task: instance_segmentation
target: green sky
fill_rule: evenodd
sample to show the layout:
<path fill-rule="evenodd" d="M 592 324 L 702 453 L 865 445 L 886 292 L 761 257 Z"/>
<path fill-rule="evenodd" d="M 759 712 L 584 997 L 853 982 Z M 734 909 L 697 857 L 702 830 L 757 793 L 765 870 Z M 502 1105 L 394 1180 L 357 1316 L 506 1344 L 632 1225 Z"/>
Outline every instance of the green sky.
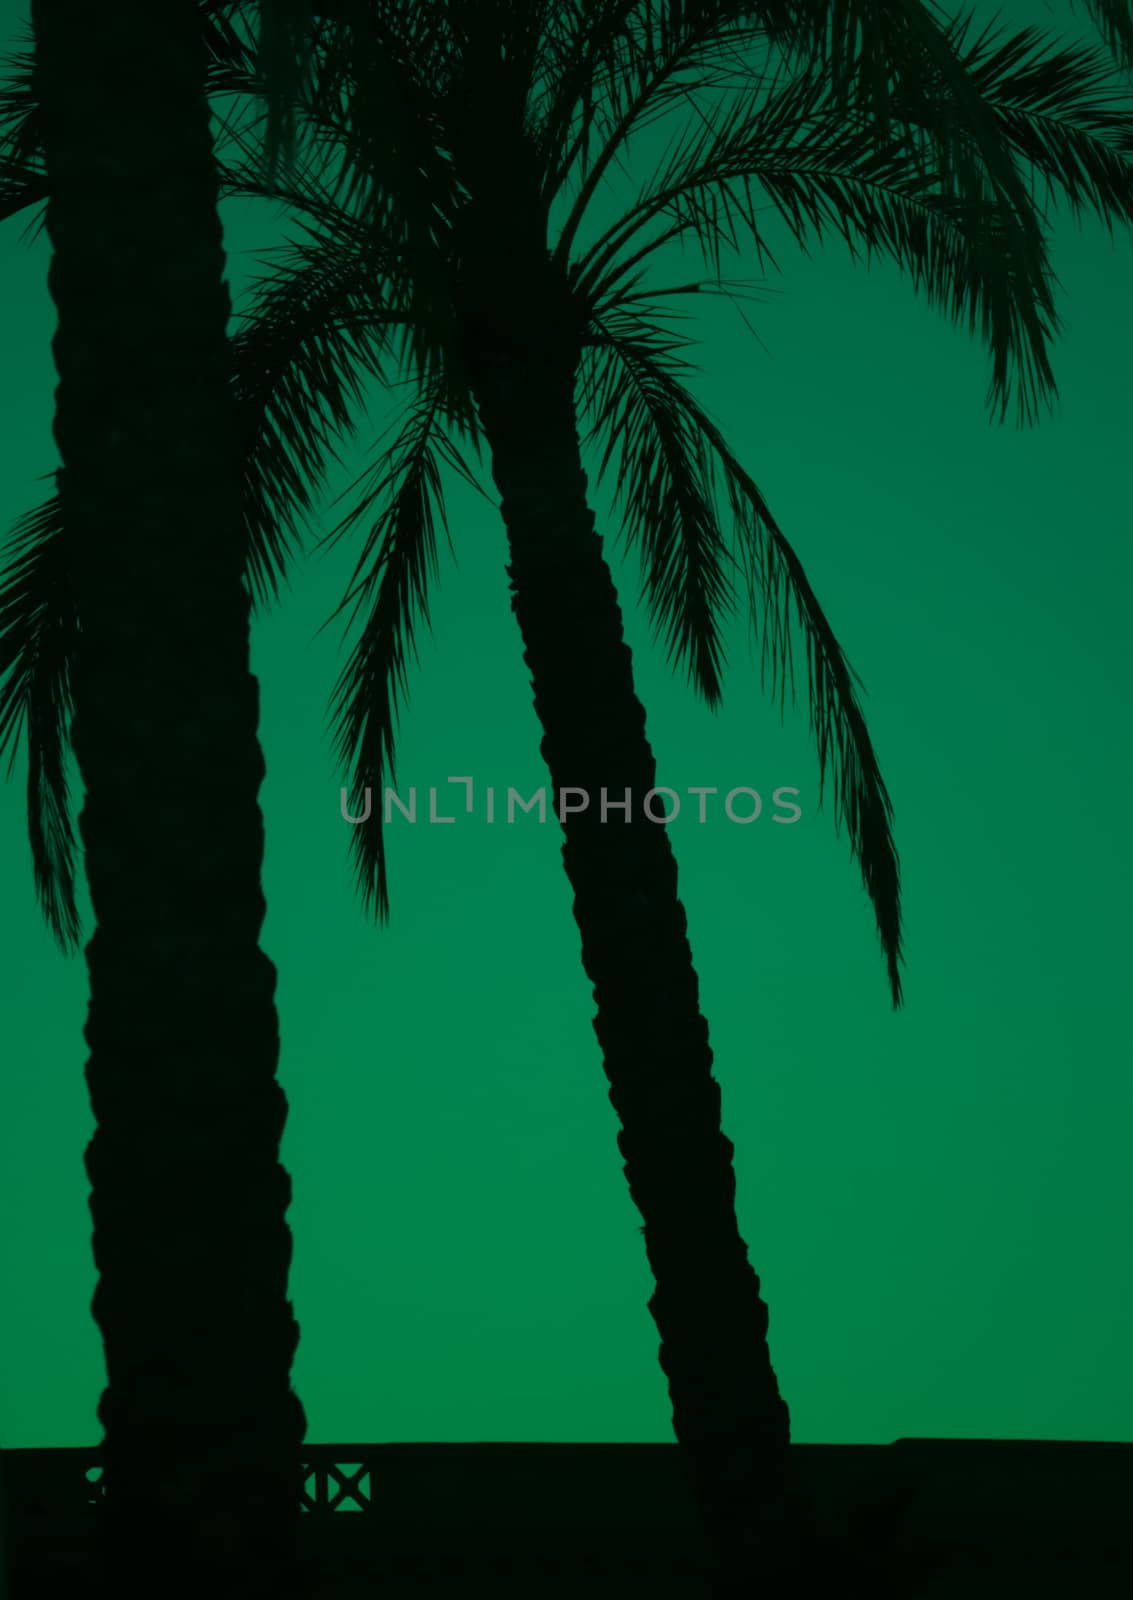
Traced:
<path fill-rule="evenodd" d="M 798 1441 L 874 1441 L 907 1435 L 1133 1438 L 1127 1201 L 1129 904 L 1131 899 L 1128 603 L 1133 250 L 1065 218 L 1055 240 L 1066 332 L 1056 352 L 1059 414 L 1025 433 L 986 419 L 987 357 L 886 266 L 856 267 L 835 243 L 805 259 L 785 244 L 761 302 L 745 308 L 763 347 L 723 301 L 703 306 L 700 392 L 766 494 L 868 691 L 867 714 L 894 802 L 905 886 L 907 1010 L 893 1014 L 869 906 L 846 844 L 816 807 L 817 766 L 802 710 L 781 722 L 764 698 L 743 618 L 732 624 L 725 709 L 713 717 L 669 670 L 637 602 L 637 565 L 610 546 L 662 784 L 757 788 L 766 814 L 749 827 L 689 804 L 671 830 L 737 1166 L 740 1224 L 771 1309 L 771 1349 Z M 307 560 L 284 607 L 255 625 L 252 659 L 263 689 L 266 949 L 277 965 L 296 1245 L 292 1289 L 303 1334 L 295 1372 L 313 1440 L 665 1440 L 672 1436 L 642 1240 L 623 1179 L 555 824 L 485 822 L 483 786 L 529 794 L 543 781 L 537 724 L 505 588 L 503 527 L 494 509 L 458 483 L 448 493 L 456 566 L 442 543 L 440 580 L 400 739 L 399 782 L 454 793 L 452 826 L 390 826 L 391 926 L 368 926 L 355 897 L 325 710 L 344 653 L 337 625 L 315 639 L 354 566 L 350 546 Z M 6 1045 L 0 1085 L 0 1440 L 5 1446 L 93 1444 L 104 1368 L 89 1305 L 94 1280 L 82 1153 L 93 1126 L 83 1080 L 86 965 L 53 946 L 33 899 L 21 760 L 0 796 L 0 948 Z M 54 376 L 44 240 L 28 249 L 11 223 L 0 241 L 2 529 L 46 494 Z M 259 249 L 282 236 L 270 208 L 231 206 L 224 214 L 237 299 Z M 380 397 L 332 490 L 354 479 L 390 410 Z M 770 790 L 798 786 L 804 817 L 794 828 L 771 824 Z M 477 809 L 465 816 L 449 775 L 474 778 Z M 1044 22 L 1046 8 L 1021 0 L 1006 11 L 1012 23 Z M 26 5 L 1 0 L 3 34 L 14 36 Z M 595 497 L 603 528 L 616 532 L 604 489 Z M 643 140 L 635 171 L 645 173 L 657 140 Z"/>

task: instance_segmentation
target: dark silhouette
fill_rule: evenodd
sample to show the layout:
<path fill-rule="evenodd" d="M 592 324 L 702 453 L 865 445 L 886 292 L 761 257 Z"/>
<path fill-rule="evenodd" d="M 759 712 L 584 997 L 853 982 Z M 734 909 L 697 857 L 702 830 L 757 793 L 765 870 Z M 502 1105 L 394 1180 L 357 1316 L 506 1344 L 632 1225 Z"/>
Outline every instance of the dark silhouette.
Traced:
<path fill-rule="evenodd" d="M 249 670 L 249 602 L 243 581 L 241 459 L 234 424 L 223 257 L 200 20 L 193 0 L 118 0 L 107 6 L 32 0 L 35 82 L 54 297 L 60 558 L 52 580 L 52 620 L 59 622 L 58 583 L 65 580 L 73 745 L 86 793 L 79 824 L 96 927 L 85 950 L 90 980 L 86 1076 L 97 1127 L 85 1154 L 98 1280 L 91 1309 L 104 1343 L 108 1382 L 97 1411 L 103 1427 L 102 1581 L 108 1594 L 279 1596 L 293 1579 L 305 1419 L 289 1377 L 299 1332 L 288 1297 L 290 1180 L 277 1159 L 287 1104 L 277 1080 L 276 971 L 257 943 L 264 914 L 257 685 Z M 40 746 L 33 758 L 33 782 L 59 775 Z"/>
<path fill-rule="evenodd" d="M 643 554 L 645 593 L 673 654 L 710 707 L 722 696 L 721 620 L 741 579 L 761 631 L 773 694 L 790 680 L 792 611 L 806 646 L 810 713 L 820 760 L 874 907 L 894 1005 L 901 1003 L 899 880 L 889 801 L 845 658 L 796 557 L 753 481 L 683 383 L 679 345 L 661 309 L 668 295 L 720 290 L 719 249 L 735 232 L 763 245 L 748 185 L 760 188 L 800 242 L 833 233 L 898 262 L 936 305 L 979 330 L 992 356 L 991 406 L 1028 422 L 1055 393 L 1048 350 L 1057 325 L 1042 209 L 1032 179 L 1106 219 L 1133 220 L 1132 124 L 1101 56 L 1029 35 L 972 38 L 970 24 L 942 23 L 928 4 L 609 0 L 380 5 L 324 0 L 310 69 L 294 96 L 299 136 L 321 134 L 343 154 L 334 182 L 314 165 L 276 180 L 249 136 L 243 162 L 222 167 L 223 192 L 272 194 L 288 202 L 312 236 L 262 288 L 236 345 L 236 385 L 244 443 L 248 580 L 265 593 L 289 558 L 281 523 L 309 507 L 334 431 L 350 426 L 358 370 L 386 373 L 398 359 L 418 385 L 404 424 L 360 504 L 330 537 L 369 514 L 372 525 L 347 599 L 365 614 L 362 634 L 335 696 L 340 753 L 352 772 L 353 812 L 378 797 L 352 841 L 366 907 L 388 914 L 381 795 L 392 776 L 397 710 L 416 618 L 426 618 L 442 462 L 467 471 L 446 430 L 488 448 L 509 539 L 509 578 L 555 795 L 580 787 L 591 805 L 565 818 L 563 850 L 628 1182 L 642 1216 L 674 1423 L 719 1560 L 719 1592 L 798 1583 L 786 1472 L 789 1419 L 769 1360 L 766 1307 L 736 1224 L 732 1162 L 666 829 L 643 819 L 656 774 L 612 582 L 586 495 L 578 422 L 590 420 L 617 472 L 626 529 Z M 685 139 L 628 212 L 585 252 L 576 245 L 582 215 L 627 136 L 660 112 L 695 105 Z M 636 287 L 657 244 L 679 238 L 699 245 L 715 271 L 701 282 Z M 255 95 L 260 86 L 251 53 L 228 31 L 214 38 L 214 88 Z M 66 905 L 66 840 L 39 825 L 38 866 L 44 905 Z M 25 167 L 10 180 L 8 212 L 38 184 L 30 94 L 8 119 L 25 137 Z M 49 505 L 25 523 L 28 572 L 45 571 L 63 513 Z M 9 588 L 6 649 L 26 665 L 34 580 L 22 600 Z M 41 739 L 62 742 L 58 701 L 40 678 Z M 573 177 L 577 196 L 558 238 L 549 239 L 550 203 Z M 738 560 L 729 553 L 717 503 L 722 482 L 734 518 Z M 49 782 L 33 804 L 65 816 L 65 796 Z M 601 821 L 600 793 L 632 806 Z M 751 76 L 765 44 L 776 70 Z"/>
<path fill-rule="evenodd" d="M 308 1469 L 301 1542 L 319 1571 L 318 1600 L 420 1600 L 453 1594 L 524 1600 L 704 1600 L 709 1550 L 680 1468 L 679 1449 L 672 1444 L 327 1443 L 303 1449 Z M 1110 1600 L 1133 1593 L 1133 1556 L 1127 1510 L 1133 1483 L 1133 1444 L 921 1438 L 880 1445 L 792 1444 L 792 1470 L 815 1513 L 815 1558 L 799 1594 L 862 1600 L 983 1600 Z M 99 1464 L 96 1448 L 0 1451 L 10 1497 L 11 1600 L 81 1597 L 94 1534 L 90 1477 Z"/>

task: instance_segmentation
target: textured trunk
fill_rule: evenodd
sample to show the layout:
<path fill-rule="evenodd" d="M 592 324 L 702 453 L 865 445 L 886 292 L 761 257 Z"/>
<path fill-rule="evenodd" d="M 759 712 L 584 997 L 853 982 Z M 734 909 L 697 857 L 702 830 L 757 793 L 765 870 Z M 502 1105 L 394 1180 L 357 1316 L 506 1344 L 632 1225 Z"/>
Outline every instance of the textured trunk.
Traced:
<path fill-rule="evenodd" d="M 665 827 L 644 819 L 643 801 L 655 784 L 655 769 L 614 587 L 587 499 L 578 439 L 574 387 L 579 350 L 563 288 L 551 272 L 530 190 L 512 164 L 501 187 L 486 173 L 462 243 L 459 300 L 468 363 L 508 532 L 512 607 L 520 627 L 554 793 L 573 786 L 590 795 L 589 809 L 566 819 L 563 857 L 597 1008 L 596 1023 L 631 1196 L 643 1218 L 646 1249 L 657 1287 L 649 1306 L 662 1340 L 659 1359 L 669 1382 L 673 1421 L 719 1561 L 717 1593 L 742 1593 L 781 1556 L 789 1418 L 770 1363 L 767 1312 L 736 1221 L 733 1146 L 721 1131 L 721 1102 L 677 885 L 677 869 Z M 632 809 L 601 820 L 601 790 L 618 802 L 630 791 Z"/>
<path fill-rule="evenodd" d="M 73 744 L 86 793 L 79 823 L 96 926 L 86 951 L 90 980 L 86 1075 L 97 1128 L 86 1154 L 98 1282 L 92 1308 L 104 1342 L 108 1384 L 103 1394 L 106 1582 L 110 1593 L 277 1595 L 292 1581 L 305 1417 L 289 1381 L 298 1332 L 288 1297 L 290 1180 L 277 1159 L 287 1105 L 276 1075 L 279 1046 L 274 967 L 260 949 L 262 834 L 257 685 L 249 670 L 249 605 L 243 574 L 240 460 L 227 374 L 229 310 L 199 28 L 194 0 L 32 1 L 49 184 L 50 287 L 58 312 L 56 425 L 69 566 L 81 631 L 73 678 Z"/>

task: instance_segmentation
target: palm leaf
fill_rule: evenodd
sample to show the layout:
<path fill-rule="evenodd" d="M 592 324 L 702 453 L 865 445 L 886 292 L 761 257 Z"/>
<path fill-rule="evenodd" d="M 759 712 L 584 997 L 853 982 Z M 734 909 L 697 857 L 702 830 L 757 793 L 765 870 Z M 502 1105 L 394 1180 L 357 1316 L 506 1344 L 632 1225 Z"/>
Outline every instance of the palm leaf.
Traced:
<path fill-rule="evenodd" d="M 316 74 L 314 40 L 317 18 L 322 9 L 319 0 L 258 0 L 259 25 L 255 65 L 264 82 L 267 105 L 265 144 L 265 165 L 268 176 L 274 176 L 281 161 L 286 165 L 293 159 L 296 147 L 296 107 L 309 92 Z"/>
<path fill-rule="evenodd" d="M 585 212 L 611 164 L 620 160 L 630 137 L 679 104 L 752 81 L 751 49 L 766 39 L 766 29 L 751 5 L 729 0 L 703 6 L 643 7 L 634 0 L 598 0 L 598 5 L 583 5 L 567 61 L 559 70 L 541 132 L 540 145 L 547 171 L 547 195 L 556 194 L 571 170 L 579 164 L 584 175 L 556 245 L 556 257 L 565 262 Z M 602 143 L 591 160 L 590 140 L 595 133 Z M 578 121 L 572 137 L 567 132 Z"/>
<path fill-rule="evenodd" d="M 27 809 L 36 896 L 54 937 L 63 949 L 73 954 L 81 934 L 75 887 L 75 842 L 66 772 L 71 706 L 70 671 L 77 629 L 74 609 L 67 583 L 59 494 L 18 520 L 9 538 L 5 567 L 0 586 L 0 753 L 12 746 L 7 776 L 11 777 L 21 730 L 26 732 L 28 751 Z"/>
<path fill-rule="evenodd" d="M 669 663 L 684 660 L 691 681 L 713 710 L 721 702 L 724 653 L 719 629 L 723 614 L 735 608 L 729 568 L 734 564 L 721 534 L 713 491 L 711 463 L 699 430 L 690 429 L 687 414 L 674 403 L 665 376 L 690 365 L 675 353 L 686 344 L 628 315 L 610 311 L 597 324 L 600 334 L 586 344 L 579 393 L 580 410 L 595 419 L 584 443 L 600 436 L 608 441 L 596 477 L 603 480 L 613 460 L 615 467 L 615 507 L 623 510 L 623 535 L 641 551 L 644 590 L 655 635 L 665 634 Z"/>
<path fill-rule="evenodd" d="M 1018 377 L 1020 419 L 1031 417 L 1039 400 L 1056 391 L 1047 348 L 1058 323 L 1047 290 L 1038 300 L 1013 272 L 1008 218 L 1000 201 L 942 193 L 935 175 L 915 158 L 906 137 L 881 148 L 869 129 L 843 120 L 826 84 L 798 77 L 753 107 L 739 103 L 704 117 L 619 221 L 606 230 L 579 262 L 581 289 L 595 298 L 607 294 L 661 243 L 692 233 L 719 275 L 721 245 L 739 249 L 746 231 L 761 261 L 775 263 L 754 199 L 757 188 L 767 197 L 801 249 L 832 231 L 842 236 L 852 253 L 887 254 L 926 292 L 930 302 L 979 328 L 993 355 L 989 403 L 1005 412 L 1012 379 Z M 645 227 L 667 219 L 665 231 L 629 252 L 626 247 Z"/>
<path fill-rule="evenodd" d="M 274 269 L 257 279 L 234 339 L 234 380 L 244 445 L 245 523 L 248 539 L 247 573 L 256 600 L 277 598 L 303 518 L 311 512 L 315 494 L 323 488 L 331 461 L 340 461 L 333 438 L 354 433 L 367 375 L 385 382 L 391 331 L 404 317 L 375 300 L 384 256 L 378 251 L 357 252 L 313 229 L 311 242 L 292 241 L 261 258 Z"/>
<path fill-rule="evenodd" d="M 33 205 L 45 203 L 49 191 L 43 165 L 35 61 L 30 25 L 24 25 L 25 48 L 0 57 L 0 221 L 6 220 Z M 43 212 L 25 230 L 25 238 L 34 239 L 44 226 Z"/>
<path fill-rule="evenodd" d="M 1055 195 L 1066 199 L 1075 218 L 1088 208 L 1103 219 L 1111 232 L 1115 218 L 1133 222 L 1133 119 L 1128 92 L 1117 79 L 1103 50 L 1079 45 L 1044 51 L 1045 37 L 1033 27 L 1010 36 L 993 49 L 989 46 L 997 36 L 990 31 L 963 54 L 965 69 L 985 102 L 992 108 L 1006 143 L 1046 183 L 1048 203 Z"/>
<path fill-rule="evenodd" d="M 591 78 L 604 84 L 606 72 L 622 84 L 609 86 L 605 145 L 590 166 L 557 247 L 563 259 L 602 173 L 632 129 L 689 89 L 682 72 L 735 74 L 746 52 L 747 99 L 731 119 L 730 132 L 742 136 L 745 124 L 772 120 L 757 105 L 760 35 L 791 63 L 792 83 L 781 105 L 797 112 L 808 82 L 821 92 L 823 126 L 812 123 L 812 148 L 821 133 L 837 159 L 851 141 L 863 157 L 881 147 L 901 152 L 905 172 L 930 183 L 937 205 L 971 231 L 973 251 L 982 258 L 966 299 L 992 345 L 993 369 L 988 403 L 1006 415 L 1013 364 L 1019 364 L 1018 417 L 1032 421 L 1039 404 L 1056 398 L 1047 347 L 1058 326 L 1043 223 L 1031 200 L 1021 162 L 1066 194 L 1075 208 L 1091 204 L 1107 218 L 1129 215 L 1128 114 L 1116 105 L 1116 80 L 1102 81 L 1097 53 L 1067 49 L 1012 68 L 1043 41 L 1032 30 L 992 47 L 993 29 L 970 44 L 971 17 L 950 18 L 918 0 L 769 0 L 758 8 L 720 0 L 633 5 L 612 0 L 580 8 L 586 24 L 599 27 Z M 697 219 L 702 248 L 713 254 L 735 226 L 745 174 L 727 166 L 713 189 L 710 157 L 718 153 L 708 136 L 687 142 L 667 172 L 669 179 L 698 162 L 699 194 L 690 185 L 669 203 L 685 215 L 661 239 L 676 238 Z M 585 29 L 579 29 L 570 77 L 562 76 L 553 125 L 562 143 L 568 117 L 595 87 L 588 77 Z M 607 263 L 630 235 L 612 229 L 604 239 Z M 1128 9 L 1109 0 L 1102 8 L 1120 33 Z M 579 129 L 569 155 L 585 155 L 585 129 Z M 1006 264 L 993 286 L 992 253 Z M 729 114 L 704 114 L 722 131 Z"/>
<path fill-rule="evenodd" d="M 639 64 L 640 56 L 633 24 L 638 0 L 575 0 L 574 4 L 558 7 L 551 13 L 543 35 L 541 61 L 547 81 L 533 109 L 538 109 L 535 145 L 545 177 L 544 198 L 547 205 L 579 161 L 590 176 L 593 169 L 588 159 L 594 131 L 622 122 L 608 98 L 625 92 L 627 100 L 634 101 L 633 89 L 627 79 Z M 602 170 L 612 157 L 612 151 L 601 164 Z M 603 154 L 610 142 L 608 132 Z"/>
<path fill-rule="evenodd" d="M 357 12 L 354 1 L 337 0 L 350 22 L 333 30 L 326 43 L 320 85 L 309 109 L 309 130 L 339 158 L 334 199 L 339 211 L 355 218 L 397 255 L 399 278 L 391 297 L 407 311 L 406 332 L 419 370 L 428 371 L 434 345 L 431 332 L 443 321 L 451 298 L 445 248 L 459 189 L 439 112 L 435 77 L 444 73 L 449 40 L 435 13 L 447 9 L 386 5 Z"/>
<path fill-rule="evenodd" d="M 626 423 L 609 399 L 616 391 L 615 363 L 623 369 L 623 381 L 647 394 L 639 424 L 626 432 L 622 469 L 646 480 L 657 479 L 656 451 L 668 460 L 684 447 L 690 456 L 685 468 L 666 468 L 696 485 L 698 508 L 713 499 L 718 473 L 726 486 L 734 523 L 734 546 L 746 578 L 752 626 L 761 638 L 762 681 L 783 710 L 787 686 L 795 703 L 791 614 L 805 641 L 810 722 L 818 753 L 820 806 L 828 778 L 833 791 L 835 829 L 845 824 L 875 914 L 895 1009 L 902 1004 L 900 969 L 902 961 L 899 860 L 892 829 L 892 807 L 855 689 L 860 683 L 814 595 L 798 557 L 777 524 L 756 484 L 738 462 L 719 430 L 679 380 L 679 370 L 689 364 L 675 361 L 662 329 L 617 305 L 594 313 L 592 338 L 583 359 L 608 365 L 604 378 L 584 386 L 583 399 L 604 429 Z M 681 616 L 682 596 L 679 585 L 654 584 L 651 592 L 703 693 L 707 684 L 697 673 L 696 636 Z M 709 548 L 715 551 L 715 514 L 711 514 Z M 675 544 L 671 527 L 665 536 Z"/>
<path fill-rule="evenodd" d="M 346 595 L 324 627 L 354 601 L 349 627 L 365 608 L 365 622 L 335 688 L 330 716 L 339 760 L 351 773 L 350 802 L 352 816 L 366 811 L 366 790 L 370 792 L 369 818 L 354 827 L 351 845 L 364 910 L 386 921 L 390 912 L 383 830 L 384 787 L 396 784 L 396 737 L 401 703 L 408 693 L 407 656 L 410 651 L 417 661 L 416 620 L 429 627 L 429 582 L 437 575 L 436 516 L 440 519 L 451 549 L 440 471 L 442 462 L 454 467 L 474 488 L 481 489 L 454 445 L 440 429 L 445 415 L 445 384 L 438 378 L 411 405 L 395 442 L 344 494 L 369 479 L 368 487 L 348 515 L 319 543 L 332 544 L 377 505 L 381 507 L 370 528 Z"/>
<path fill-rule="evenodd" d="M 1086 0 L 1087 8 L 1092 15 L 1105 44 L 1117 61 L 1128 70 L 1133 68 L 1133 6 L 1129 0 Z"/>

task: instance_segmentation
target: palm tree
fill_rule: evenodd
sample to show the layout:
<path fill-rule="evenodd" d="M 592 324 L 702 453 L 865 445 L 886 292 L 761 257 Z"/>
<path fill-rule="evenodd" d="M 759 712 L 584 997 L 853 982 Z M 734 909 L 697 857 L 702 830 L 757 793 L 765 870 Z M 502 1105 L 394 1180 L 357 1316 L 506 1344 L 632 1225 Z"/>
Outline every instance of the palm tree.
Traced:
<path fill-rule="evenodd" d="M 265 769 L 257 737 L 258 688 L 249 668 L 249 601 L 243 580 L 241 458 L 234 436 L 226 289 L 201 27 L 194 0 L 119 0 L 110 6 L 31 0 L 35 76 L 54 304 L 60 538 L 54 577 L 83 626 L 65 623 L 69 670 L 57 710 L 73 699 L 71 739 L 86 793 L 79 823 L 96 926 L 86 948 L 90 982 L 86 1077 L 97 1126 L 86 1153 L 98 1281 L 91 1309 L 103 1336 L 108 1382 L 100 1401 L 108 1593 L 278 1595 L 293 1580 L 305 1417 L 289 1377 L 299 1332 L 288 1297 L 290 1179 L 277 1158 L 287 1103 L 275 1076 L 279 1045 L 274 966 L 260 948 L 262 821 L 256 797 Z M 285 28 L 265 53 L 269 66 L 295 38 Z"/>
<path fill-rule="evenodd" d="M 667 832 L 642 819 L 656 769 L 581 461 L 580 424 L 605 445 L 600 472 L 615 468 L 625 530 L 642 552 L 644 591 L 673 657 L 711 708 L 722 696 L 721 625 L 741 582 L 762 638 L 769 689 L 782 699 L 791 677 L 792 634 L 806 644 L 810 714 L 821 768 L 873 904 L 894 1006 L 901 1004 L 899 880 L 891 808 L 846 659 L 793 551 L 751 476 L 689 390 L 665 297 L 721 290 L 720 245 L 745 236 L 762 256 L 767 246 L 752 191 L 760 191 L 801 244 L 831 235 L 896 261 L 933 303 L 979 331 L 992 356 L 991 407 L 1030 422 L 1056 393 L 1048 353 L 1058 325 L 1036 179 L 1107 220 L 1133 221 L 1132 117 L 1099 53 L 1055 46 L 1036 33 L 982 37 L 915 1 L 572 0 L 321 0 L 313 73 L 295 100 L 310 161 L 278 181 L 243 134 L 244 159 L 222 165 L 222 193 L 273 195 L 289 204 L 305 232 L 261 286 L 236 342 L 235 392 L 245 453 L 245 546 L 249 582 L 261 600 L 276 592 L 299 514 L 309 510 L 336 432 L 352 429 L 359 375 L 406 371 L 417 387 L 403 424 L 335 538 L 365 516 L 370 524 L 348 595 L 362 632 L 336 690 L 334 715 L 355 813 L 394 776 L 395 731 L 416 620 L 426 619 L 445 464 L 472 477 L 452 436 L 488 449 L 508 538 L 510 586 L 556 801 L 569 786 L 631 802 L 603 826 L 598 806 L 565 816 L 563 853 L 629 1189 L 641 1213 L 675 1427 L 717 1552 L 721 1593 L 764 1572 L 784 1513 L 789 1416 L 769 1360 L 768 1314 L 735 1217 L 733 1168 Z M 29 814 L 41 901 L 64 939 L 73 913 L 61 772 L 66 674 L 83 607 L 52 575 L 66 514 L 56 498 L 23 521 L 0 622 L 11 678 L 1 710 L 27 713 L 35 783 Z M 627 211 L 582 251 L 578 232 L 604 175 L 639 128 L 682 105 L 699 115 Z M 7 100 L 7 215 L 42 197 L 34 93 L 16 83 Z M 366 909 L 389 915 L 380 803 L 351 837 Z M 675 239 L 697 243 L 713 270 L 699 282 L 642 283 L 656 249 Z M 262 88 L 251 53 L 228 32 L 214 43 L 213 89 L 255 96 Z M 550 238 L 551 201 L 574 192 L 562 228 Z M 210 24 L 226 9 L 201 0 Z M 719 500 L 734 524 L 730 550 Z"/>

